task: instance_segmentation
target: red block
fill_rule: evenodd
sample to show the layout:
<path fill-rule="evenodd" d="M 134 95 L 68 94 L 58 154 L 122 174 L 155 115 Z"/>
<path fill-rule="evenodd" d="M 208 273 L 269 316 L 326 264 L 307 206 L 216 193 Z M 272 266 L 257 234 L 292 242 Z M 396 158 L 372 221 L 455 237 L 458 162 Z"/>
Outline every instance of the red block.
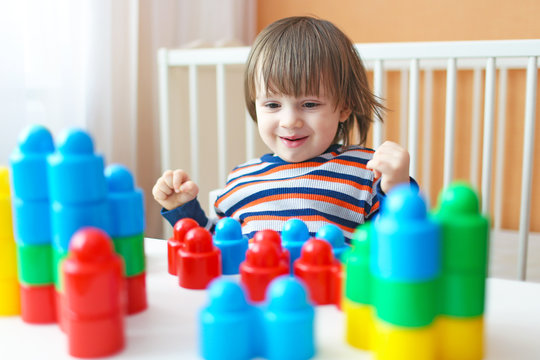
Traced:
<path fill-rule="evenodd" d="M 300 258 L 293 263 L 294 275 L 302 280 L 306 286 L 310 298 L 313 303 L 318 305 L 337 304 L 338 300 L 335 296 L 339 290 L 339 274 L 341 270 L 341 263 L 333 256 L 331 244 L 324 240 L 313 238 L 305 243 L 302 247 Z"/>
<path fill-rule="evenodd" d="M 65 297 L 63 293 L 56 290 L 55 293 L 56 310 L 57 320 L 59 327 L 61 331 L 67 334 L 67 321 L 65 307 Z"/>
<path fill-rule="evenodd" d="M 148 307 L 147 302 L 146 289 L 145 272 L 141 273 L 141 274 L 126 278 L 127 298 L 127 315 L 135 314 L 139 312 L 143 311 Z"/>
<path fill-rule="evenodd" d="M 198 223 L 194 220 L 190 218 L 185 218 L 176 222 L 173 228 L 173 236 L 169 238 L 167 246 L 168 248 L 168 272 L 172 275 L 177 275 L 177 265 L 178 249 L 183 245 L 185 236 L 188 231 L 195 227 L 199 227 Z"/>
<path fill-rule="evenodd" d="M 267 230 L 258 231 L 254 236 L 253 241 L 254 243 L 262 241 L 269 241 L 275 244 L 279 248 L 280 257 L 285 263 L 288 268 L 290 265 L 290 252 L 286 249 L 282 247 L 281 238 L 278 232 L 269 229 Z"/>
<path fill-rule="evenodd" d="M 212 236 L 207 230 L 201 227 L 198 227 L 187 231 L 184 241 L 184 246 L 180 247 L 178 251 L 177 273 L 179 278 L 179 285 L 184 288 L 193 289 L 205 289 L 213 279 L 220 276 L 222 272 L 221 261 L 221 253 L 219 249 L 213 245 Z"/>
<path fill-rule="evenodd" d="M 125 300 L 126 290 L 123 275 L 123 259 L 115 253 L 112 241 L 106 233 L 96 228 L 85 228 L 75 233 L 70 242 L 70 253 L 62 265 L 62 269 L 64 278 L 65 314 L 67 326 L 69 354 L 76 357 L 90 358 L 110 355 L 119 351 L 124 347 L 124 330 L 123 317 L 125 310 Z"/>
<path fill-rule="evenodd" d="M 57 320 L 56 310 L 55 291 L 54 285 L 36 286 L 32 286 L 20 284 L 21 312 L 21 317 L 24 322 L 34 324 L 46 324 L 55 323 Z"/>
<path fill-rule="evenodd" d="M 254 302 L 259 302 L 264 300 L 266 295 L 266 290 L 270 282 L 275 278 L 281 275 L 285 275 L 289 273 L 289 267 L 283 259 L 276 244 L 272 241 L 263 240 L 253 243 L 246 253 L 246 260 L 240 264 L 240 269 L 241 281 L 245 286 L 249 299 Z"/>

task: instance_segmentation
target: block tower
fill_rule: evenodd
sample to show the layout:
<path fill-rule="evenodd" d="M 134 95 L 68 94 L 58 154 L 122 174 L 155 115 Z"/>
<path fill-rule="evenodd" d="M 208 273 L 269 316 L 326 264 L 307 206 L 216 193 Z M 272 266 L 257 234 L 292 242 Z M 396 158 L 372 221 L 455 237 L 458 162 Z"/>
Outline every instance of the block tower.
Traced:
<path fill-rule="evenodd" d="M 488 265 L 489 219 L 479 213 L 479 201 L 475 192 L 467 184 L 456 182 L 441 193 L 435 214 L 435 218 L 438 222 L 442 230 L 442 249 L 441 312 L 437 322 L 438 340 L 438 359 L 447 360 L 477 360 L 482 359 L 484 346 L 483 335 L 485 287 Z"/>
<path fill-rule="evenodd" d="M 79 129 L 68 129 L 61 134 L 57 143 L 57 150 L 48 156 L 47 161 L 48 188 L 51 205 L 51 225 L 53 249 L 53 272 L 55 283 L 60 326 L 65 331 L 62 311 L 63 291 L 59 275 L 59 269 L 61 262 L 67 255 L 71 238 L 76 231 L 83 227 L 90 226 L 109 232 L 109 211 L 107 199 L 107 187 L 104 172 L 104 161 L 101 155 L 94 153 L 94 145 L 90 136 L 85 132 Z"/>
<path fill-rule="evenodd" d="M 22 132 L 16 147 L 10 157 L 13 211 L 14 211 L 14 229 L 17 251 L 21 301 L 21 316 L 23 321 L 30 323 L 51 323 L 56 321 L 55 291 L 54 287 L 50 208 L 47 169 L 47 156 L 54 152 L 53 140 L 49 131 L 42 126 L 36 125 L 27 128 Z"/>
<path fill-rule="evenodd" d="M 393 189 L 385 200 L 380 215 L 373 223 L 374 233 L 371 244 L 370 259 L 370 267 L 372 275 L 373 304 L 376 310 L 375 328 L 376 326 L 375 345 L 376 358 L 382 360 L 435 360 L 436 334 L 434 322 L 438 313 L 438 284 L 441 272 L 440 259 L 440 244 L 439 227 L 435 222 L 427 217 L 426 205 L 422 197 L 408 185 L 403 185 Z"/>
<path fill-rule="evenodd" d="M 135 187 L 132 175 L 125 166 L 118 164 L 108 165 L 104 172 L 107 183 L 109 208 L 111 221 L 109 234 L 113 241 L 115 250 L 123 258 L 125 265 L 125 271 L 127 295 L 127 314 L 135 314 L 147 308 L 144 242 L 144 216 L 143 193 L 141 189 Z"/>
<path fill-rule="evenodd" d="M 8 316 L 20 314 L 20 296 L 19 283 L 17 277 L 16 247 L 13 232 L 11 202 L 10 194 L 9 173 L 8 168 L 4 167 L 0 167 L 0 294 L 2 294 L 0 301 L 0 316 Z"/>

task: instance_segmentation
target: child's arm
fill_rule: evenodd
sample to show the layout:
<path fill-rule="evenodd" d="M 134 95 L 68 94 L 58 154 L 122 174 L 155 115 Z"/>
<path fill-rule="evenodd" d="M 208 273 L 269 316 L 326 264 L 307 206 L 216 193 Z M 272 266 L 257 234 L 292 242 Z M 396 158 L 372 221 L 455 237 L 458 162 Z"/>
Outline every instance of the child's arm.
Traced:
<path fill-rule="evenodd" d="M 376 177 L 381 177 L 381 188 L 386 194 L 395 186 L 402 183 L 409 183 L 409 167 L 410 157 L 408 151 L 402 147 L 400 145 L 390 141 L 386 141 L 376 150 L 371 160 L 367 163 L 366 167 L 373 170 Z"/>
<path fill-rule="evenodd" d="M 191 181 L 187 173 L 182 170 L 179 169 L 175 170 L 166 170 L 163 174 L 157 181 L 152 190 L 154 198 L 162 207 L 168 210 L 171 210 L 183 205 L 196 198 L 199 191 L 198 185 Z"/>

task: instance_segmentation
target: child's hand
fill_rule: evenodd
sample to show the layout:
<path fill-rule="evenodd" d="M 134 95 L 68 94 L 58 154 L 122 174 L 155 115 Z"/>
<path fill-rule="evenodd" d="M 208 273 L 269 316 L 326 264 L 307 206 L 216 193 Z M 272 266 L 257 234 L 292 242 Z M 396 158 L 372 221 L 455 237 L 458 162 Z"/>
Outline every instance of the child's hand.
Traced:
<path fill-rule="evenodd" d="M 366 164 L 366 167 L 373 170 L 376 178 L 381 177 L 381 187 L 384 192 L 387 193 L 395 186 L 402 183 L 409 183 L 409 165 L 410 159 L 408 151 L 402 147 L 400 145 L 390 141 L 385 141 L 375 152 L 372 159 Z"/>
<path fill-rule="evenodd" d="M 198 186 L 195 184 L 183 170 L 178 169 L 176 170 L 166 170 L 163 174 L 157 181 L 152 190 L 154 198 L 162 207 L 168 210 L 171 210 L 180 206 L 181 206 L 197 197 L 199 190 Z"/>

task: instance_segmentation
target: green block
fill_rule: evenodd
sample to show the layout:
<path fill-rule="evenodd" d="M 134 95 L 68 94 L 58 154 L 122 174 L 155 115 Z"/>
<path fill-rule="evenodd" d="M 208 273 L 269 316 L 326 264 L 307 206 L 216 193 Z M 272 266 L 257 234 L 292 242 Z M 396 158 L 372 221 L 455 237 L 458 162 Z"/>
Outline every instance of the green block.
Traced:
<path fill-rule="evenodd" d="M 473 317 L 482 315 L 484 313 L 485 295 L 485 277 L 471 275 L 467 276 L 461 275 L 453 275 L 445 274 L 441 280 L 441 314 L 459 317 Z"/>
<path fill-rule="evenodd" d="M 483 276 L 487 275 L 489 232 L 489 220 L 479 212 L 479 202 L 478 197 L 474 190 L 465 183 L 455 182 L 442 192 L 439 198 L 438 206 L 434 214 L 435 219 L 442 227 L 442 267 L 443 273 L 479 275 Z"/>
<path fill-rule="evenodd" d="M 63 282 L 63 278 L 64 277 L 60 276 L 61 272 L 61 268 L 63 260 L 68 256 L 69 252 L 63 250 L 59 248 L 53 248 L 53 271 L 54 281 L 55 287 L 58 292 L 63 292 L 64 286 Z"/>
<path fill-rule="evenodd" d="M 350 300 L 362 304 L 372 304 L 372 276 L 370 270 L 370 233 L 372 228 L 371 223 L 365 223 L 357 228 L 353 235 L 352 242 L 353 247 L 346 255 L 344 259 L 345 269 L 345 296 Z"/>
<path fill-rule="evenodd" d="M 132 236 L 113 238 L 114 247 L 116 252 L 124 259 L 125 267 L 125 275 L 129 277 L 141 274 L 145 271 L 144 235 L 142 234 Z"/>
<path fill-rule="evenodd" d="M 439 312 L 439 278 L 431 280 L 419 282 L 399 282 L 386 280 L 373 276 L 373 304 L 376 309 L 377 317 L 384 321 L 398 326 L 407 327 L 421 327 L 431 325 Z"/>
<path fill-rule="evenodd" d="M 48 285 L 53 283 L 53 262 L 52 247 L 50 244 L 36 245 L 17 244 L 18 277 L 20 283 L 27 285 Z"/>

